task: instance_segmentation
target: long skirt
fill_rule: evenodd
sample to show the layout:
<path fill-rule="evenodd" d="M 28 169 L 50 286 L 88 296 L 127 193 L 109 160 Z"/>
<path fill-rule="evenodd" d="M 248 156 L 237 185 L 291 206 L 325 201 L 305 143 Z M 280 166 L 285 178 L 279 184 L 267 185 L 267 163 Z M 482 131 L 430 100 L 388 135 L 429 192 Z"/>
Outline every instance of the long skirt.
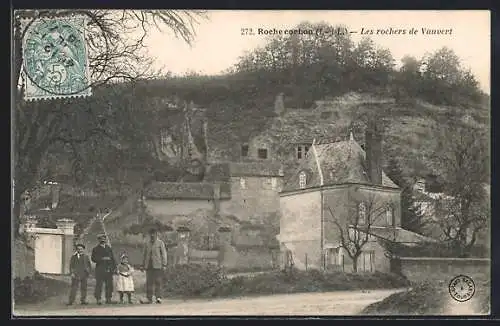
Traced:
<path fill-rule="evenodd" d="M 127 277 L 126 276 L 118 275 L 116 278 L 116 290 L 119 292 L 134 292 L 134 283 L 133 278 L 131 275 Z"/>

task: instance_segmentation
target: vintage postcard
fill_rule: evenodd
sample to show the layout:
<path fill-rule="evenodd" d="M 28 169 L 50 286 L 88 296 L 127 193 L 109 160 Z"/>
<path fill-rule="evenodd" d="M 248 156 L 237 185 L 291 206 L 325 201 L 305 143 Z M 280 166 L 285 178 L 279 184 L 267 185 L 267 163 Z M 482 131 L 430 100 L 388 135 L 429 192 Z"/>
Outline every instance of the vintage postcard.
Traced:
<path fill-rule="evenodd" d="M 490 11 L 460 11 L 126 10 L 39 10 L 13 10 L 12 43 L 12 175 L 12 317 L 34 316 L 259 316 L 490 315 Z"/>

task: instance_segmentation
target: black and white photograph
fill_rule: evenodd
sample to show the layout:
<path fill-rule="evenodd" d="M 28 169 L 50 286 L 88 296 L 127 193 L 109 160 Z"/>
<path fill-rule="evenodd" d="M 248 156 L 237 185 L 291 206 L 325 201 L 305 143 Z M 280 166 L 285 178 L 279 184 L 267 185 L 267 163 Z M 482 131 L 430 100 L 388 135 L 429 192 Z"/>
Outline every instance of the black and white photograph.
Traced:
<path fill-rule="evenodd" d="M 491 197 L 490 10 L 334 10 L 12 9 L 11 44 L 11 318 L 59 316 L 321 316 L 488 316 L 491 312 Z"/>

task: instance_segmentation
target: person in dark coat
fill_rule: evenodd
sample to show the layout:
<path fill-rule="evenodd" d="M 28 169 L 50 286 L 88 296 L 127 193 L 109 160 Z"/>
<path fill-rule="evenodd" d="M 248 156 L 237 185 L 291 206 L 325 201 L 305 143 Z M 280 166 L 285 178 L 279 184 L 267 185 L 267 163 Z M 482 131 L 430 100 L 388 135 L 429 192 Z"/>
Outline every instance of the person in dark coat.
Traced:
<path fill-rule="evenodd" d="M 112 303 L 113 285 L 113 276 L 116 271 L 116 261 L 112 249 L 107 243 L 107 239 L 106 235 L 102 234 L 98 237 L 99 244 L 92 249 L 91 260 L 96 264 L 95 271 L 96 284 L 95 289 L 95 296 L 97 304 L 101 304 L 102 286 L 105 285 L 105 295 L 106 303 L 108 304 Z"/>
<path fill-rule="evenodd" d="M 70 265 L 69 267 L 72 279 L 68 305 L 72 305 L 75 301 L 77 290 L 80 285 L 80 300 L 81 304 L 87 304 L 86 300 L 87 292 L 87 281 L 89 276 L 91 272 L 91 264 L 89 256 L 84 252 L 86 246 L 82 244 L 76 244 L 76 252 L 72 256 L 70 260 Z"/>

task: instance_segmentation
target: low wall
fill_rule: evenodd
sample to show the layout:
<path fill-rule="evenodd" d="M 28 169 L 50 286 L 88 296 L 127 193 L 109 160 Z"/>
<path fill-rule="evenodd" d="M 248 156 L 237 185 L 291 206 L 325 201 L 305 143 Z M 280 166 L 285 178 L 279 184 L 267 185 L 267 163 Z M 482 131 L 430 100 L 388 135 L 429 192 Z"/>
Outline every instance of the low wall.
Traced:
<path fill-rule="evenodd" d="M 260 269 L 267 269 L 276 268 L 278 264 L 279 255 L 272 250 L 264 247 L 236 248 L 231 245 L 223 255 L 223 260 L 222 264 L 228 269 L 235 269 L 240 271 Z M 122 252 L 126 252 L 132 265 L 142 265 L 144 244 L 134 244 L 118 242 L 112 244 L 113 251 L 117 260 Z M 189 262 L 196 264 L 220 264 L 221 253 L 217 250 L 201 250 L 190 247 L 189 254 Z M 172 265 L 178 263 L 179 258 L 182 254 L 182 250 L 177 245 L 167 248 L 168 265 Z M 92 248 L 87 251 L 91 252 Z"/>
<path fill-rule="evenodd" d="M 12 254 L 12 274 L 13 278 L 19 277 L 19 278 L 23 279 L 26 277 L 33 277 L 35 270 L 35 253 L 33 248 L 27 247 L 23 241 L 19 240 L 15 240 L 13 243 Z"/>
<path fill-rule="evenodd" d="M 219 250 L 205 250 L 191 249 L 189 253 L 189 260 L 191 263 L 200 264 L 204 264 L 206 263 L 213 264 L 217 265 L 218 263 Z"/>
<path fill-rule="evenodd" d="M 392 261 L 394 269 L 412 281 L 439 280 L 447 282 L 457 275 L 466 275 L 471 277 L 475 280 L 489 280 L 490 276 L 490 259 L 484 258 L 457 258 L 411 257 L 401 257 Z"/>
<path fill-rule="evenodd" d="M 273 252 L 266 248 L 261 248 L 257 247 L 253 248 L 236 248 L 231 246 L 225 253 L 224 256 L 223 264 L 226 269 L 236 269 L 242 271 L 246 270 L 259 269 L 272 269 L 275 263 L 273 259 Z"/>

